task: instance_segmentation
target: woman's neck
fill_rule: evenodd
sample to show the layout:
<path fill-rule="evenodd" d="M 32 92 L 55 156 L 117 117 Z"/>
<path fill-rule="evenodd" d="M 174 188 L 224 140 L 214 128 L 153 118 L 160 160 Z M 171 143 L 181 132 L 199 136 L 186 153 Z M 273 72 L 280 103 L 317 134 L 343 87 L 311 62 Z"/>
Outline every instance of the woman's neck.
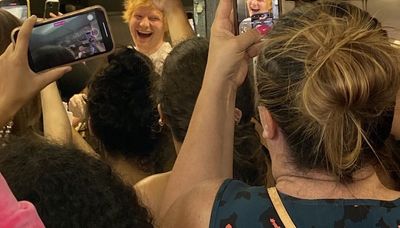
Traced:
<path fill-rule="evenodd" d="M 124 181 L 124 182 L 133 186 L 139 181 L 146 177 L 150 175 L 150 173 L 147 173 L 140 169 L 134 162 L 124 158 L 121 156 L 117 156 L 119 157 L 111 157 L 113 158 L 107 157 L 106 159 L 107 161 L 118 174 Z"/>
<path fill-rule="evenodd" d="M 306 172 L 282 173 L 276 177 L 276 186 L 279 191 L 291 196 L 304 199 L 359 199 L 392 200 L 398 199 L 400 197 L 400 193 L 395 191 L 390 190 L 381 183 L 373 166 L 368 166 L 362 169 L 361 169 L 354 174 L 352 182 L 347 184 L 341 183 L 334 177 L 322 171 L 311 170 Z"/>
<path fill-rule="evenodd" d="M 272 167 L 272 172 L 276 182 L 276 186 L 279 191 L 291 196 L 304 199 L 365 199 L 392 200 L 400 198 L 400 192 L 390 190 L 383 185 L 379 179 L 374 167 L 371 165 L 366 166 L 353 174 L 353 181 L 346 184 L 339 182 L 336 177 L 330 174 L 326 171 L 318 170 L 314 170 L 302 171 L 297 168 L 290 156 L 290 152 L 283 134 L 280 130 L 275 138 L 267 140 L 268 148 L 270 152 Z"/>
<path fill-rule="evenodd" d="M 176 155 L 178 155 L 182 145 L 182 142 L 178 142 L 173 136 L 173 140 L 175 151 L 176 151 Z"/>

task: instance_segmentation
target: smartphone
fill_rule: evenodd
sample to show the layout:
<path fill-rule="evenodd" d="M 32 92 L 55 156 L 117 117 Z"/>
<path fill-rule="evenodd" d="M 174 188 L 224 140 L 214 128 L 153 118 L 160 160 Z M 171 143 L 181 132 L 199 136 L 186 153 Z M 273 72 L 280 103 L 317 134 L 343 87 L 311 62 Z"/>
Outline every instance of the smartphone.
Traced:
<path fill-rule="evenodd" d="M 254 28 L 261 25 L 265 25 L 272 28 L 273 24 L 273 14 L 268 12 L 264 12 L 266 13 L 261 13 L 253 14 L 251 17 L 251 27 Z"/>
<path fill-rule="evenodd" d="M 44 18 L 51 18 L 50 13 L 56 14 L 57 16 L 60 9 L 60 4 L 59 0 L 46 0 L 45 4 L 44 13 Z"/>
<path fill-rule="evenodd" d="M 261 24 L 265 24 L 268 26 L 272 26 L 275 21 L 279 18 L 280 10 L 280 4 L 281 0 L 237 0 L 233 2 L 234 4 L 233 11 L 234 9 L 234 15 L 235 33 L 238 34 L 242 33 Z"/>
<path fill-rule="evenodd" d="M 30 1 L 28 0 L 18 0 L 20 1 L 14 0 L 4 1 L 0 0 L 0 8 L 1 8 L 7 11 L 12 14 L 16 17 L 18 18 L 22 21 L 26 20 L 30 15 Z"/>
<path fill-rule="evenodd" d="M 92 6 L 60 17 L 47 20 L 35 25 L 32 32 L 29 44 L 28 56 L 30 68 L 35 72 L 39 72 L 60 66 L 69 65 L 76 63 L 81 62 L 113 52 L 115 45 L 109 25 L 106 12 L 104 8 L 100 6 Z M 14 43 L 17 39 L 18 33 L 20 28 L 13 30 L 12 37 Z"/>

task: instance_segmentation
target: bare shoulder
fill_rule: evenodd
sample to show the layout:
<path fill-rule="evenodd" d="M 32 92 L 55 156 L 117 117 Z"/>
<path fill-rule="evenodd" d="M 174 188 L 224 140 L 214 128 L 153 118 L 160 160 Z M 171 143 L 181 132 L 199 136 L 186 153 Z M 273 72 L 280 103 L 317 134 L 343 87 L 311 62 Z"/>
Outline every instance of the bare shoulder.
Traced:
<path fill-rule="evenodd" d="M 170 171 L 166 173 L 157 174 L 147 177 L 135 184 L 134 188 L 142 204 L 148 208 L 153 216 L 157 215 L 167 183 L 169 179 Z M 154 217 L 155 220 L 158 220 L 158 218 Z"/>
<path fill-rule="evenodd" d="M 136 183 L 134 187 L 137 190 L 135 191 L 143 192 L 147 192 L 148 190 L 152 190 L 152 189 L 161 187 L 165 188 L 166 183 L 167 183 L 171 172 L 167 172 L 165 173 L 155 174 L 147 177 L 143 179 Z"/>
<path fill-rule="evenodd" d="M 161 227 L 165 228 L 180 227 L 203 228 L 209 227 L 210 219 L 214 201 L 220 187 L 225 179 L 218 179 L 216 180 L 211 180 L 203 182 L 196 186 L 189 192 L 176 200 L 162 220 Z"/>

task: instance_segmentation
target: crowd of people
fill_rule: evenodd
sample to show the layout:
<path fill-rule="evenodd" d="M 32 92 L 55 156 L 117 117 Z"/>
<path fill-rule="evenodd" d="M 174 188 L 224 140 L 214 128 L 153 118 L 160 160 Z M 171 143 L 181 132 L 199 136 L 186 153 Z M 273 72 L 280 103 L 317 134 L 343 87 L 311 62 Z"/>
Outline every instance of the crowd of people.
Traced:
<path fill-rule="evenodd" d="M 250 227 L 400 227 L 400 160 L 398 142 L 400 135 L 399 91 L 400 85 L 400 51 L 379 21 L 367 12 L 349 3 L 340 1 L 303 1 L 277 21 L 272 29 L 262 24 L 235 37 L 232 17 L 233 0 L 220 0 L 211 30 L 210 39 L 195 37 L 180 0 L 125 0 L 124 18 L 129 27 L 133 44 L 116 51 L 108 57 L 104 68 L 77 89 L 76 95 L 62 96 L 59 89 L 61 77 L 74 71 L 75 66 L 58 67 L 38 74 L 30 69 L 27 55 L 30 35 L 36 20 L 35 15 L 22 22 L 0 8 L 0 127 L 0 227 L 213 227 L 233 228 Z M 253 11 L 272 1 L 249 1 L 247 7 Z M 15 44 L 9 39 L 12 29 L 22 25 Z M 83 132 L 76 130 L 84 125 L 88 128 Z"/>

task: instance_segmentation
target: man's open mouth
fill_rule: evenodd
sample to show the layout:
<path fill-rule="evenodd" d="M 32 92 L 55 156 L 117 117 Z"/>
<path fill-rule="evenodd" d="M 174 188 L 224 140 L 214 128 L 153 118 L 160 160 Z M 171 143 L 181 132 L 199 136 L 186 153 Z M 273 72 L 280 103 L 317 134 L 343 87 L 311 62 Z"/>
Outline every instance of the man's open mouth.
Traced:
<path fill-rule="evenodd" d="M 137 31 L 138 36 L 141 38 L 148 38 L 154 33 L 150 32 L 145 32 Z"/>

